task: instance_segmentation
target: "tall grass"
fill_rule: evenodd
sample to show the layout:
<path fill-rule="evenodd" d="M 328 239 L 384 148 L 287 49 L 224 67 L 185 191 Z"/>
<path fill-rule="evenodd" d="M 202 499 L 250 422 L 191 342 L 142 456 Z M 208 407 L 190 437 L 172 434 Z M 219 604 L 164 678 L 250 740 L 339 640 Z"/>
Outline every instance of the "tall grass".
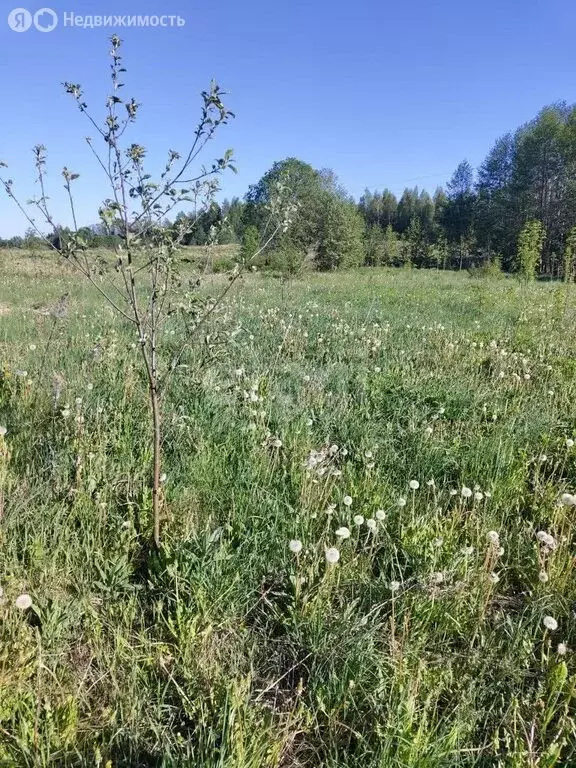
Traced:
<path fill-rule="evenodd" d="M 217 310 L 190 367 L 180 370 L 168 409 L 164 492 L 169 513 L 162 552 L 145 558 L 139 535 L 149 524 L 146 398 L 132 337 L 90 291 L 56 270 L 42 277 L 3 264 L 0 288 L 0 426 L 0 478 L 4 486 L 0 529 L 0 761 L 1 765 L 273 767 L 546 766 L 575 764 L 574 709 L 574 519 L 576 484 L 576 381 L 574 296 L 552 285 L 528 285 L 442 273 L 370 270 L 308 278 L 288 284 L 253 275 Z M 36 303 L 51 303 L 67 290 L 71 293 L 68 317 L 55 319 L 32 310 Z M 29 594 L 34 606 L 20 611 L 14 601 Z M 327 562 L 326 550 L 338 549 L 338 563 Z"/>

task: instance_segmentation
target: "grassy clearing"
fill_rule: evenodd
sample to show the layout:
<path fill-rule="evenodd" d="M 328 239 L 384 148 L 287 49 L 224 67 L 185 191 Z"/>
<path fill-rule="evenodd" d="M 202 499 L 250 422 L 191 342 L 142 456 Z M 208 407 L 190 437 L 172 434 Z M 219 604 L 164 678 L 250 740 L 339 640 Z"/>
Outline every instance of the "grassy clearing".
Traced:
<path fill-rule="evenodd" d="M 574 707 L 574 507 L 558 500 L 576 492 L 575 294 L 555 285 L 523 286 L 512 280 L 490 281 L 447 273 L 372 270 L 310 277 L 290 285 L 250 275 L 213 317 L 210 339 L 177 381 L 168 417 L 166 498 L 170 510 L 164 551 L 146 566 L 138 533 L 149 528 L 147 402 L 132 338 L 84 284 L 57 270 L 14 269 L 5 262 L 0 268 L 0 422 L 8 431 L 0 441 L 1 521 L 0 538 L 0 765 L 185 765 L 236 768 L 342 766 L 546 766 L 575 764 Z M 71 293 L 68 317 L 57 321 L 31 310 L 34 304 L 54 301 L 67 290 Z M 23 592 L 32 595 L 33 608 L 19 611 L 14 602 Z M 340 558 L 329 565 L 325 550 L 337 548 Z"/>

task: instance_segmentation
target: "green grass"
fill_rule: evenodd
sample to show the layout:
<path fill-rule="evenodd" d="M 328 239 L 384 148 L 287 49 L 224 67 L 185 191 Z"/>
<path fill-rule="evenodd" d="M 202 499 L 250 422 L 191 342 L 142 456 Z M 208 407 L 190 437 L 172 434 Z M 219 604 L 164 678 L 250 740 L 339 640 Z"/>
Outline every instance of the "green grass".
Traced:
<path fill-rule="evenodd" d="M 576 493 L 576 418 L 575 293 L 557 285 L 522 285 L 512 280 L 472 280 L 463 274 L 373 270 L 310 277 L 288 284 L 256 275 L 246 278 L 214 315 L 208 343 L 199 345 L 178 378 L 166 409 L 166 520 L 163 552 L 148 556 L 142 533 L 150 530 L 150 458 L 146 393 L 132 336 L 84 283 L 44 262 L 0 261 L 0 424 L 9 430 L 0 443 L 0 478 L 4 484 L 0 536 L 0 766 L 192 766 L 220 768 L 514 766 L 576 765 L 574 657 L 574 519 L 576 508 L 558 504 L 562 493 Z M 70 289 L 70 315 L 57 323 L 30 310 L 33 303 L 53 301 Z M 32 595 L 33 608 L 20 612 L 13 603 L 23 592 Z M 551 551 L 536 539 L 539 530 L 552 534 L 558 546 Z M 341 552 L 337 566 L 325 562 L 329 546 Z M 288 548 L 294 538 L 304 545 L 298 556 Z M 546 615 L 559 622 L 555 632 L 545 628 Z M 352 532 L 347 540 L 335 535 L 342 525 Z M 488 532 L 497 531 L 500 543 L 489 543 Z M 373 522 L 355 525 L 355 514 Z"/>

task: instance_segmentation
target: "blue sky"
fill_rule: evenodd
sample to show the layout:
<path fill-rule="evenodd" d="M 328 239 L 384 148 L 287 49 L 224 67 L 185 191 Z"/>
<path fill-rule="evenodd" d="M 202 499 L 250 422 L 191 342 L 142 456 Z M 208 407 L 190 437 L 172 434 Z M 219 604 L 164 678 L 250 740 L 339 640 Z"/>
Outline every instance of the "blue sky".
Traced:
<path fill-rule="evenodd" d="M 410 2 L 383 0 L 290 0 L 221 0 L 209 3 L 178 0 L 44 0 L 62 16 L 65 11 L 83 15 L 178 14 L 187 19 L 185 27 L 170 29 L 85 29 L 61 27 L 45 35 L 33 29 L 18 35 L 7 26 L 7 15 L 18 3 L 4 0 L 0 23 L 0 158 L 10 164 L 9 175 L 25 200 L 35 193 L 31 146 L 44 142 L 49 152 L 51 194 L 57 218 L 67 224 L 59 171 L 65 165 L 82 174 L 76 186 L 81 223 L 95 222 L 97 206 L 106 194 L 105 183 L 82 138 L 92 133 L 59 84 L 65 80 L 82 83 L 92 110 L 102 115 L 107 86 L 107 37 L 116 30 L 125 41 L 126 93 L 143 103 L 141 118 L 130 137 L 148 147 L 153 170 L 160 167 L 167 149 L 185 150 L 198 115 L 199 93 L 214 76 L 229 93 L 228 105 L 238 116 L 212 146 L 212 155 L 230 146 L 235 152 L 240 174 L 223 178 L 223 193 L 240 196 L 276 160 L 295 155 L 317 167 L 332 167 L 348 190 L 358 198 L 365 187 L 401 191 L 407 185 L 432 189 L 445 182 L 463 157 L 477 166 L 497 136 L 533 117 L 542 105 L 558 100 L 576 101 L 576 60 L 573 54 L 576 6 L 573 0 L 417 0 Z M 0 236 L 23 232 L 26 224 L 4 196 L 0 196 Z M 42 7 L 20 0 L 32 13 Z"/>

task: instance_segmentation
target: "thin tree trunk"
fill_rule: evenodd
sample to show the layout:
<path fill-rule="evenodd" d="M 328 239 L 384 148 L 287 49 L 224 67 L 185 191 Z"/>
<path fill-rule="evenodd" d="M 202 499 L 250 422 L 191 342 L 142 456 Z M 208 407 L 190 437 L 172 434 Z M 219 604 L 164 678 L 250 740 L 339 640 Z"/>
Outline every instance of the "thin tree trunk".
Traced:
<path fill-rule="evenodd" d="M 160 536 L 161 518 L 161 497 L 160 488 L 161 466 L 161 411 L 156 382 L 154 381 L 150 383 L 150 395 L 153 419 L 153 486 L 152 490 L 153 496 L 154 541 L 156 548 L 160 548 L 161 534 Z"/>

